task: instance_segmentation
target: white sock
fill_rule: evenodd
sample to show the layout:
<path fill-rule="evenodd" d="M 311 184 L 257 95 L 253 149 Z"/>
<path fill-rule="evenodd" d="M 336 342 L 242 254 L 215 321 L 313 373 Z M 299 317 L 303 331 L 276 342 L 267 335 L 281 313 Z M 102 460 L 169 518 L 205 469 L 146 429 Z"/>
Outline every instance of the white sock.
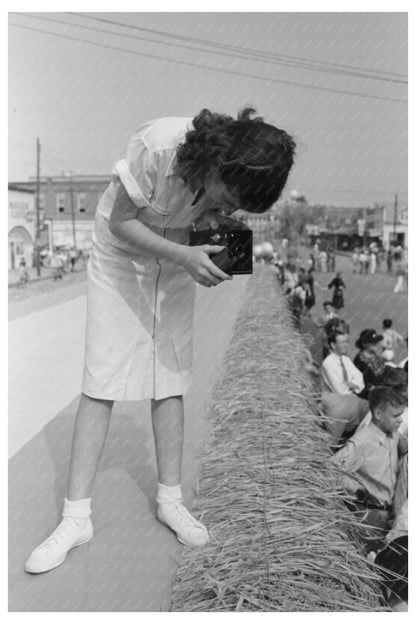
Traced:
<path fill-rule="evenodd" d="M 156 500 L 157 503 L 160 504 L 168 503 L 176 501 L 182 501 L 182 493 L 180 484 L 176 486 L 167 486 L 163 484 L 158 483 L 158 490 Z"/>
<path fill-rule="evenodd" d="M 89 518 L 91 511 L 91 498 L 78 500 L 76 501 L 71 501 L 65 498 L 63 513 L 63 517 L 69 516 L 79 518 Z"/>

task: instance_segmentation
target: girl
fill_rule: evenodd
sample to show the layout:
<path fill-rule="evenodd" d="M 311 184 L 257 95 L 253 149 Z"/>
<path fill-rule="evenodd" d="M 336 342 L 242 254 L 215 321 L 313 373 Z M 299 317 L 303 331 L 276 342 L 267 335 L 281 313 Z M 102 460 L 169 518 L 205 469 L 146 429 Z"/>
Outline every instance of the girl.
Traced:
<path fill-rule="evenodd" d="M 188 246 L 188 237 L 193 222 L 211 212 L 229 215 L 240 209 L 260 213 L 266 211 L 280 197 L 293 163 L 295 143 L 286 132 L 266 123 L 249 108 L 242 111 L 237 119 L 203 110 L 194 118 L 162 118 L 143 124 L 132 137 L 125 158 L 115 164 L 113 178 L 98 205 L 93 235 L 93 247 L 88 266 L 87 323 L 85 365 L 81 397 L 74 430 L 67 498 L 64 505 L 63 520 L 49 538 L 33 551 L 26 563 L 25 570 L 32 573 L 44 572 L 61 564 L 70 549 L 91 539 L 93 535 L 90 513 L 91 496 L 99 462 L 106 438 L 114 401 L 150 399 L 158 474 L 157 518 L 174 531 L 181 543 L 196 546 L 205 544 L 209 539 L 207 529 L 191 515 L 182 504 L 181 481 L 184 417 L 183 396 L 191 384 L 192 336 L 195 282 L 208 288 L 231 278 L 211 261 L 210 256 L 221 251 L 221 246 Z"/>

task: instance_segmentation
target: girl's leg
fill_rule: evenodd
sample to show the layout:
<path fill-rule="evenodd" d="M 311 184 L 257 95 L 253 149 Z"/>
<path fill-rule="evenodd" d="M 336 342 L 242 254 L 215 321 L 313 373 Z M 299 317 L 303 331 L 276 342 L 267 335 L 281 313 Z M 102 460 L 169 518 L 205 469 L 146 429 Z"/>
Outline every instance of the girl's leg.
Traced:
<path fill-rule="evenodd" d="M 151 406 L 153 431 L 154 435 L 158 473 L 157 514 L 159 520 L 171 528 L 176 534 L 179 541 L 189 546 L 200 546 L 206 544 L 209 540 L 209 536 L 205 526 L 195 519 L 182 504 L 181 477 L 184 431 L 184 409 L 182 396 L 174 396 L 159 400 L 152 400 Z"/>
<path fill-rule="evenodd" d="M 90 517 L 90 510 L 91 495 L 101 455 L 107 435 L 113 402 L 105 400 L 94 399 L 82 394 L 79 405 L 74 429 L 68 487 L 68 497 L 65 501 L 62 520 L 53 533 L 32 552 L 25 564 L 25 570 L 30 573 L 40 573 L 48 571 L 63 563 L 69 551 L 76 546 L 86 543 L 93 537 L 93 529 Z"/>
<path fill-rule="evenodd" d="M 113 401 L 94 399 L 81 393 L 81 397 L 76 418 L 73 435 L 70 469 L 68 481 L 68 499 L 74 501 L 91 497 L 99 462 L 107 436 L 113 405 Z"/>
<path fill-rule="evenodd" d="M 152 400 L 151 405 L 153 431 L 155 443 L 158 474 L 159 483 L 169 486 L 176 486 L 180 484 L 182 463 L 184 431 L 184 409 L 182 396 L 174 396 L 159 400 Z"/>

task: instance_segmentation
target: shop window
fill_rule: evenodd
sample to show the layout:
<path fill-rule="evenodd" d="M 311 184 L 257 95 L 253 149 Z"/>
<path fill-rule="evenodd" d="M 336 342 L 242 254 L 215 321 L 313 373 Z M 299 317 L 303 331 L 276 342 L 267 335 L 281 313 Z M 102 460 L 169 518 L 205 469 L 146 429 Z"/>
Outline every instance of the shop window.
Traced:
<path fill-rule="evenodd" d="M 81 213 L 85 213 L 87 209 L 87 198 L 85 193 L 78 193 L 77 196 L 77 201 L 78 211 Z"/>
<path fill-rule="evenodd" d="M 65 194 L 63 193 L 58 193 L 56 196 L 56 204 L 58 212 L 63 213 L 65 210 Z"/>

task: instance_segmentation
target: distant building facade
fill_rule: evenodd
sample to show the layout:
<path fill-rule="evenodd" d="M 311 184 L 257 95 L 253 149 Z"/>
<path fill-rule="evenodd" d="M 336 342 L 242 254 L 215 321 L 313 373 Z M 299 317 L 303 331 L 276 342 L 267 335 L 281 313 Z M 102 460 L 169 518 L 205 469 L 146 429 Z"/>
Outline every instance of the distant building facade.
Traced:
<path fill-rule="evenodd" d="M 90 247 L 94 220 L 97 205 L 111 178 L 107 175 L 62 175 L 41 178 L 39 199 L 41 220 L 41 242 L 50 248 L 62 246 L 75 246 L 81 249 Z M 309 205 L 310 219 L 305 229 L 306 238 L 312 243 L 318 236 L 334 247 L 353 247 L 373 240 L 382 243 L 385 248 L 389 248 L 395 241 L 404 247 L 408 247 L 407 207 L 382 206 L 366 207 L 355 207 L 316 205 Z M 36 216 L 35 203 L 36 181 L 32 179 L 26 182 L 9 183 L 9 266 L 16 264 L 16 257 L 20 257 L 23 247 L 25 256 L 31 256 L 35 239 Z M 281 211 L 292 203 L 278 201 L 266 212 L 261 214 L 237 213 L 239 217 L 253 230 L 254 242 L 279 240 L 281 227 Z M 15 217 L 11 217 L 10 202 L 22 205 L 12 210 Z M 11 192 L 20 194 L 11 199 Z"/>
<path fill-rule="evenodd" d="M 319 206 L 319 218 L 314 219 L 313 214 L 317 212 L 316 207 L 312 206 L 312 218 L 306 229 L 306 233 L 312 243 L 318 237 L 336 247 L 343 247 L 351 249 L 355 246 L 360 246 L 374 241 L 382 245 L 386 250 L 395 244 L 400 244 L 404 248 L 408 247 L 408 239 L 407 206 L 395 207 L 391 205 L 386 206 L 377 205 L 372 207 L 355 207 Z"/>
<path fill-rule="evenodd" d="M 8 184 L 8 270 L 13 269 L 18 267 L 22 257 L 26 262 L 27 266 L 31 266 L 33 262 L 33 255 L 36 233 L 36 225 L 35 192 L 29 189 L 22 188 L 18 185 Z"/>
<path fill-rule="evenodd" d="M 42 226 L 47 227 L 48 248 L 63 246 L 75 246 L 81 249 L 90 247 L 92 231 L 97 204 L 110 181 L 110 176 L 90 175 L 81 175 L 44 177 L 40 178 L 40 190 L 39 201 L 42 218 Z M 12 183 L 12 185 L 35 196 L 36 188 L 35 179 L 27 182 Z"/>
<path fill-rule="evenodd" d="M 271 242 L 277 238 L 280 228 L 280 222 L 276 214 L 269 210 L 267 212 L 258 214 L 241 212 L 236 214 L 235 217 L 241 219 L 253 232 L 253 244 L 266 241 Z"/>
<path fill-rule="evenodd" d="M 388 248 L 395 243 L 399 244 L 404 248 L 408 248 L 409 241 L 408 238 L 408 206 L 396 207 L 392 206 L 384 207 L 383 222 L 383 245 Z"/>

